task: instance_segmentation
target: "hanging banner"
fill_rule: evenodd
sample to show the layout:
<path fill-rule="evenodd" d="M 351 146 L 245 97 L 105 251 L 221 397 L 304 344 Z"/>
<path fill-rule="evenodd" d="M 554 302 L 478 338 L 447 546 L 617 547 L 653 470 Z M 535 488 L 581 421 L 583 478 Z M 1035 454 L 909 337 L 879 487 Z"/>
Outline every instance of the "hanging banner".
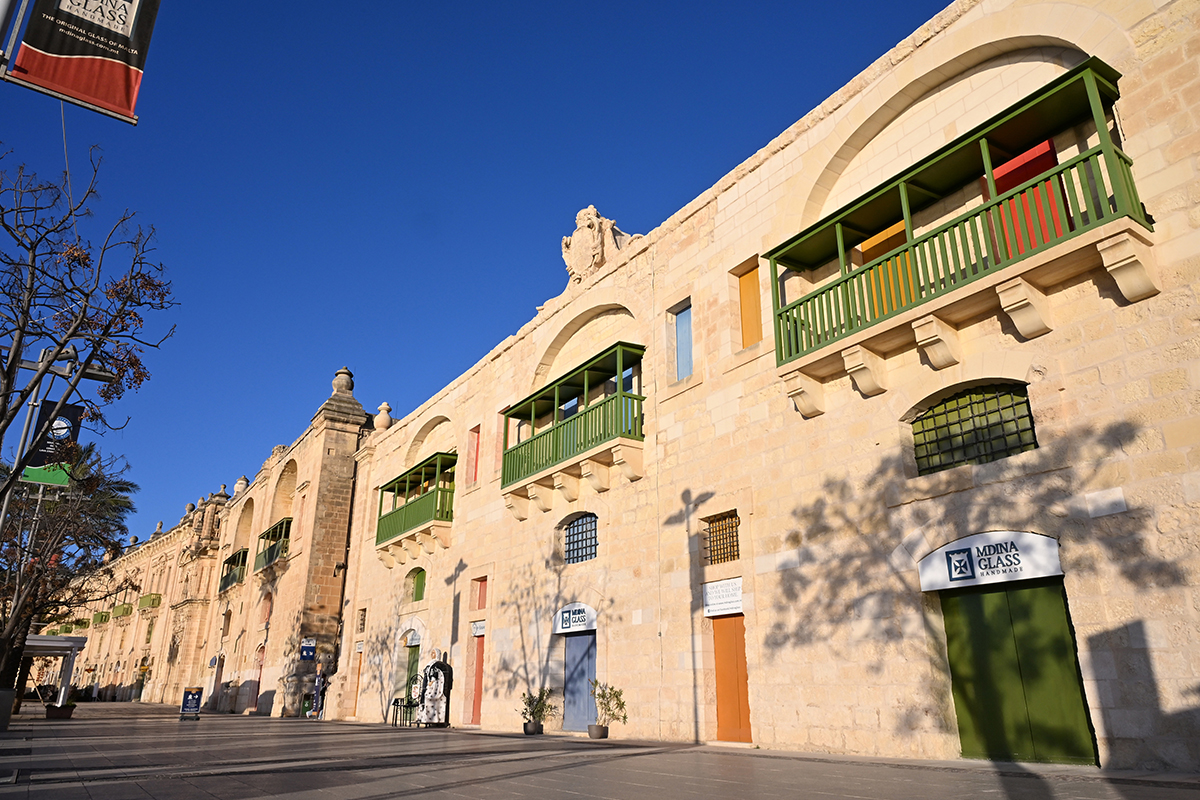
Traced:
<path fill-rule="evenodd" d="M 1014 531 L 992 531 L 965 537 L 938 548 L 920 560 L 918 567 L 921 591 L 931 591 L 994 584 L 1059 575 L 1063 575 L 1059 555 L 1059 542 L 1051 537 L 1034 533 Z"/>
<path fill-rule="evenodd" d="M 41 407 L 35 430 L 39 431 L 49 423 L 49 433 L 43 442 L 31 452 L 28 467 L 39 467 L 59 463 L 61 459 L 58 454 L 58 447 L 63 444 L 78 441 L 84 407 L 80 405 L 66 404 L 54 415 L 56 403 L 51 401 L 42 401 Z"/>
<path fill-rule="evenodd" d="M 146 57 L 160 0 L 36 0 L 22 44 L 11 72 L 13 78 L 134 120 L 134 112 Z"/>

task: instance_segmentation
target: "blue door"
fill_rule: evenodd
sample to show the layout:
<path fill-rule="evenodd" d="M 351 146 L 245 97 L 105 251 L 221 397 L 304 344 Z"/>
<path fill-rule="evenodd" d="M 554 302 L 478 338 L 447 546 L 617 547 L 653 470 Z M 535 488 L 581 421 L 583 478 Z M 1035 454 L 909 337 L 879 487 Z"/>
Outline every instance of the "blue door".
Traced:
<path fill-rule="evenodd" d="M 584 731 L 589 724 L 596 724 L 596 713 L 595 704 L 590 693 L 590 681 L 595 678 L 596 653 L 596 633 L 592 632 L 565 635 L 566 640 L 563 729 L 570 731 Z"/>

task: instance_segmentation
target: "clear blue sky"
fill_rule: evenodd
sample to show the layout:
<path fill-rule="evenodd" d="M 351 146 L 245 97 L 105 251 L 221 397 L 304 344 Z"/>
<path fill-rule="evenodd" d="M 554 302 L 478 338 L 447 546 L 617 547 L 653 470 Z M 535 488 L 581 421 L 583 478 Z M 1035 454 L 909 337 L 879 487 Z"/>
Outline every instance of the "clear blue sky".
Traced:
<path fill-rule="evenodd" d="M 101 448 L 126 455 L 141 490 L 131 531 L 144 539 L 160 519 L 172 527 L 188 503 L 259 469 L 273 445 L 294 442 L 329 392 L 334 372 L 345 364 L 355 373 L 356 396 L 370 412 L 386 399 L 398 419 L 460 374 L 534 315 L 535 308 L 567 285 L 559 240 L 573 230 L 576 211 L 590 203 L 629 233 L 646 233 L 694 198 L 942 9 L 949 0 L 725 3 L 332 3 L 318 2 L 211 4 L 162 0 L 139 100 L 137 128 L 67 105 L 66 138 L 73 169 L 83 168 L 90 144 L 104 149 L 98 222 L 129 208 L 157 230 L 158 250 L 182 306 L 154 324 L 177 323 L 177 335 L 146 358 L 153 379 L 111 411 L 113 419 L 131 417 L 127 429 L 100 437 Z M 10 84 L 0 84 L 7 168 L 23 161 L 47 178 L 62 172 L 64 153 L 59 101 Z"/>

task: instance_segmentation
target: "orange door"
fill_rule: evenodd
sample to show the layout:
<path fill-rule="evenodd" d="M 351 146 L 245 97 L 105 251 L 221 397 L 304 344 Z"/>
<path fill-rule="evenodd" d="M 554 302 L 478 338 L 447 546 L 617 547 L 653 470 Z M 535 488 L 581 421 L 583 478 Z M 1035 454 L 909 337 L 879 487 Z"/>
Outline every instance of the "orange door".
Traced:
<path fill-rule="evenodd" d="M 717 739 L 723 741 L 752 742 L 751 733 L 745 643 L 744 616 L 740 615 L 713 618 L 716 683 L 717 721 Z"/>

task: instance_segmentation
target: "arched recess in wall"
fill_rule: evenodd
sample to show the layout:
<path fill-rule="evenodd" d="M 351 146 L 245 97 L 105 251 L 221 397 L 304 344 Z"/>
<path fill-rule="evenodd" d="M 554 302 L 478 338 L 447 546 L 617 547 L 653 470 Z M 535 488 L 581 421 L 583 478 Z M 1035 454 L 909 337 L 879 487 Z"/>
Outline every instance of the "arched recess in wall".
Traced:
<path fill-rule="evenodd" d="M 863 113 L 852 110 L 837 124 L 829 141 L 841 143 L 817 175 L 806 199 L 799 224 L 802 228 L 816 223 L 828 209 L 830 195 L 853 158 L 914 102 L 968 70 L 1007 53 L 1034 48 L 1063 48 L 1102 58 L 1118 69 L 1134 57 L 1132 42 L 1112 18 L 1088 5 L 1069 3 L 1044 3 L 1005 9 L 1002 13 L 983 15 L 965 24 L 960 20 L 930 40 L 851 102 L 867 110 Z M 899 170 L 891 169 L 880 180 L 893 176 Z"/>
<path fill-rule="evenodd" d="M 243 504 L 239 513 L 232 547 L 233 551 L 248 547 L 253 535 L 254 499 L 249 497 Z"/>
<path fill-rule="evenodd" d="M 415 466 L 421 458 L 439 452 L 457 452 L 457 446 L 452 425 L 449 418 L 445 414 L 436 413 L 423 423 L 410 443 L 406 453 L 405 462 L 406 467 Z"/>
<path fill-rule="evenodd" d="M 562 325 L 544 348 L 535 368 L 530 391 L 535 391 L 557 376 L 584 362 L 610 345 L 623 340 L 645 345 L 645 335 L 628 305 L 614 301 L 596 304 L 580 312 Z"/>
<path fill-rule="evenodd" d="M 860 197 L 903 168 L 916 163 L 944 147 L 960 135 L 985 122 L 1001 109 L 1021 100 L 1086 59 L 1087 55 L 1075 48 L 1057 46 L 1043 46 L 1009 51 L 969 67 L 931 87 L 901 110 L 893 112 L 890 105 L 881 110 L 891 117 L 877 132 L 863 126 L 840 149 L 839 156 L 847 158 L 817 215 L 822 218 Z M 826 184 L 832 175 L 827 167 Z"/>
<path fill-rule="evenodd" d="M 276 483 L 272 501 L 272 508 L 269 524 L 273 525 L 280 520 L 292 517 L 293 501 L 297 480 L 297 462 L 292 459 L 287 462 Z"/>

